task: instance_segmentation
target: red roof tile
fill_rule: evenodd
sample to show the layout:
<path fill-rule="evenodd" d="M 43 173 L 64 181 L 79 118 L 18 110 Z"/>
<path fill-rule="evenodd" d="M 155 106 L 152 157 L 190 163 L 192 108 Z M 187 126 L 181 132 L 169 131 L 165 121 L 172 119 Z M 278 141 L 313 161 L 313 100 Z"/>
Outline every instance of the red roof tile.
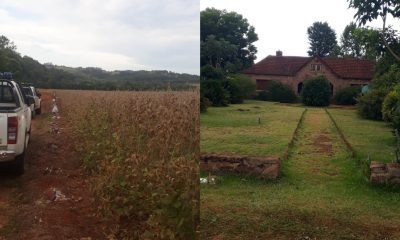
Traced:
<path fill-rule="evenodd" d="M 243 73 L 256 74 L 275 75 L 279 75 L 290 76 L 294 75 L 308 62 L 313 58 L 311 57 L 305 57 L 273 56 L 268 56 L 256 64 L 255 64 L 249 68 L 244 70 Z"/>
<path fill-rule="evenodd" d="M 350 58 L 322 58 L 321 61 L 327 66 L 336 74 L 340 77 L 346 79 L 371 79 L 373 78 L 375 63 L 372 61 L 364 59 Z"/>
<path fill-rule="evenodd" d="M 314 58 L 312 57 L 303 57 L 281 56 L 269 56 L 245 70 L 241 73 L 253 74 L 266 75 L 274 75 L 293 76 L 309 62 Z M 333 73 L 342 78 L 347 79 L 372 79 L 374 71 L 374 61 L 352 58 L 319 58 L 323 64 L 327 66 Z"/>

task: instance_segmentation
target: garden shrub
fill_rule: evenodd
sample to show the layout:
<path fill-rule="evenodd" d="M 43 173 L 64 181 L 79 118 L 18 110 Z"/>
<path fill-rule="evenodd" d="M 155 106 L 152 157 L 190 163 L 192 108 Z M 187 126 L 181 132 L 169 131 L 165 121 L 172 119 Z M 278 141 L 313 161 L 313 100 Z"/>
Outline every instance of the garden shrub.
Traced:
<path fill-rule="evenodd" d="M 392 127 L 396 129 L 400 129 L 400 85 L 397 85 L 394 89 L 394 90 L 388 93 L 384 99 L 382 106 L 382 114 L 383 120 L 387 121 L 387 122 L 391 123 Z"/>
<path fill-rule="evenodd" d="M 213 106 L 227 106 L 230 102 L 230 98 L 229 91 L 224 88 L 224 80 L 206 79 L 208 80 L 201 80 L 201 91 L 203 92 L 203 96 L 209 100 Z"/>
<path fill-rule="evenodd" d="M 329 83 L 325 76 L 317 76 L 319 77 L 309 79 L 305 81 L 304 80 L 304 84 L 302 92 L 301 91 L 302 99 L 303 103 L 307 106 L 328 106 L 330 103 L 331 92 L 331 88 Z"/>
<path fill-rule="evenodd" d="M 358 112 L 363 118 L 375 120 L 382 120 L 382 106 L 384 99 L 388 92 L 387 90 L 381 89 L 374 89 L 365 94 L 364 95 L 357 98 L 357 106 Z"/>
<path fill-rule="evenodd" d="M 297 97 L 295 93 L 290 86 L 281 83 L 276 81 L 272 81 L 270 85 L 268 90 L 265 90 L 258 93 L 257 99 L 265 101 L 272 101 L 284 103 L 292 103 L 297 101 Z"/>
<path fill-rule="evenodd" d="M 359 87 L 355 87 L 349 86 L 351 87 L 348 87 L 338 90 L 335 96 L 335 103 L 339 105 L 355 105 L 357 102 L 356 97 L 360 94 L 361 90 Z"/>
<path fill-rule="evenodd" d="M 391 65 L 389 70 L 385 73 L 375 78 L 371 83 L 371 88 L 376 89 L 393 89 L 393 87 L 400 83 L 400 68 L 395 64 Z"/>
<path fill-rule="evenodd" d="M 224 88 L 229 92 L 230 98 L 230 103 L 235 104 L 239 103 L 243 103 L 244 99 L 249 97 L 256 90 L 256 86 L 255 84 L 250 77 L 244 75 L 238 74 L 234 74 L 236 75 L 230 75 L 226 77 L 226 81 L 224 81 Z"/>
<path fill-rule="evenodd" d="M 200 97 L 200 112 L 206 112 L 208 107 L 212 104 L 209 99 L 205 97 L 202 94 Z"/>

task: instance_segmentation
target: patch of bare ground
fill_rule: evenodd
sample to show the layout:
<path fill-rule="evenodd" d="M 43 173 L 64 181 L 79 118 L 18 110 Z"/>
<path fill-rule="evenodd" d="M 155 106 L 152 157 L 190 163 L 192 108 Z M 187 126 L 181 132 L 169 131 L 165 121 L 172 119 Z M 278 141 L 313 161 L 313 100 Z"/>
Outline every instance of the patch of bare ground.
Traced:
<path fill-rule="evenodd" d="M 50 111 L 52 103 L 51 93 L 43 91 L 42 96 L 43 106 L 41 115 L 37 115 L 33 121 L 31 141 L 26 154 L 25 174 L 18 177 L 8 177 L 0 181 L 0 209 L 5 205 L 8 210 L 6 221 L 2 220 L 3 211 L 0 211 L 0 223 L 5 222 L 4 231 L 0 231 L 0 236 L 6 239 L 106 239 L 103 231 L 105 223 L 96 215 L 97 211 L 94 198 L 89 188 L 88 178 L 81 167 L 80 158 L 74 149 L 75 143 L 72 137 L 72 132 L 66 123 L 67 116 L 53 117 Z M 6 186 L 10 182 L 16 181 L 18 186 Z M 5 187 L 6 191 L 1 191 Z"/>
<path fill-rule="evenodd" d="M 332 156 L 333 152 L 332 151 L 332 143 L 330 138 L 327 132 L 323 132 L 325 133 L 321 133 L 315 138 L 313 143 L 319 153 L 326 154 L 330 156 Z"/>

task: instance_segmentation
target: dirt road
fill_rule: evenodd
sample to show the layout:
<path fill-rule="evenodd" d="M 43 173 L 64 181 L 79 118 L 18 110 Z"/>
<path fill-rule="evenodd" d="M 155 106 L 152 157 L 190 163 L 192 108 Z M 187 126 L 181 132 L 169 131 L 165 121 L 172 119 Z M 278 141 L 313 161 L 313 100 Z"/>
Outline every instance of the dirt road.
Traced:
<path fill-rule="evenodd" d="M 106 239 L 103 228 L 105 224 L 97 214 L 96 205 L 89 189 L 88 178 L 80 166 L 79 156 L 74 149 L 74 143 L 71 129 L 66 126 L 67 116 L 63 116 L 61 108 L 59 119 L 53 117 L 51 112 L 52 98 L 51 92 L 42 91 L 42 97 L 43 103 L 42 114 L 35 117 L 32 124 L 32 132 L 31 141 L 26 153 L 25 174 L 21 176 L 14 176 L 7 173 L 8 169 L 6 164 L 0 164 L 0 239 L 82 239 Z"/>

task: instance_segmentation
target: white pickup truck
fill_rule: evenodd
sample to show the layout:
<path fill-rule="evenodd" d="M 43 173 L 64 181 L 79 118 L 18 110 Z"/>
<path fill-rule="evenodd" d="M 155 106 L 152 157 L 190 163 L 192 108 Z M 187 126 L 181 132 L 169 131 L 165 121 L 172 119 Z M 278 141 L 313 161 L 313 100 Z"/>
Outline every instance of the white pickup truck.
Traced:
<path fill-rule="evenodd" d="M 37 114 L 41 114 L 41 94 L 39 93 L 38 92 L 36 88 L 30 84 L 21 84 L 24 92 L 25 94 L 33 97 L 35 102 L 34 105 L 31 106 L 32 113 L 33 115 Z"/>
<path fill-rule="evenodd" d="M 6 79 L 0 79 L 0 162 L 9 162 L 12 167 L 11 171 L 14 173 L 21 174 L 24 172 L 24 164 L 25 152 L 27 148 L 30 136 L 31 130 L 32 113 L 29 106 L 35 103 L 33 97 L 25 95 L 20 84 L 12 80 Z"/>

